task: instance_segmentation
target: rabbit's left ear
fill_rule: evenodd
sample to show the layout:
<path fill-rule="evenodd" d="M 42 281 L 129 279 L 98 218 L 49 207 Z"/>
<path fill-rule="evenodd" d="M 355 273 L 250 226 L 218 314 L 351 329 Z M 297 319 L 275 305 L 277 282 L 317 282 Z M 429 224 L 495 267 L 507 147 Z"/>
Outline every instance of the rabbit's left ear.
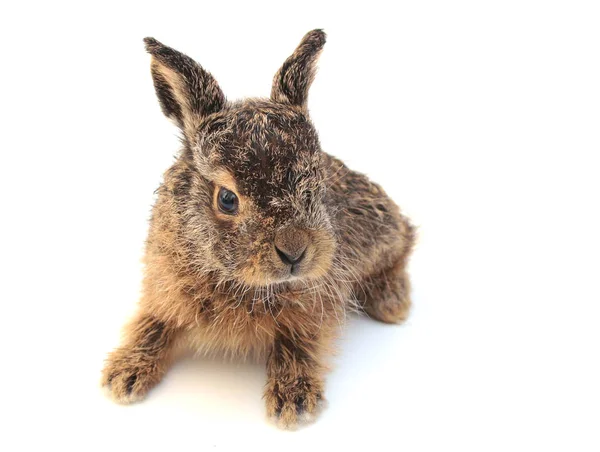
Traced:
<path fill-rule="evenodd" d="M 157 96 L 164 114 L 175 122 L 183 131 L 185 135 L 190 136 L 194 133 L 203 117 L 221 110 L 225 103 L 225 97 L 219 86 L 213 77 L 191 58 L 161 43 L 153 38 L 144 38 L 146 49 L 152 56 L 151 71 Z"/>
<path fill-rule="evenodd" d="M 308 91 L 316 73 L 316 63 L 319 55 L 326 41 L 326 34 L 321 30 L 317 29 L 307 33 L 302 40 L 294 52 L 284 63 L 274 77 L 271 95 L 273 101 L 301 107 L 304 111 L 307 108 Z"/>

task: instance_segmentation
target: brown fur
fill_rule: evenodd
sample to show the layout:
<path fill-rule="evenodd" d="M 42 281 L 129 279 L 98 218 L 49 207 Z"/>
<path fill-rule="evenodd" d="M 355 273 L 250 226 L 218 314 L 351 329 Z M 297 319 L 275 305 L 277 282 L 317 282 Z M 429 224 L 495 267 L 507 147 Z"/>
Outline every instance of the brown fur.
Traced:
<path fill-rule="evenodd" d="M 125 342 L 108 357 L 102 381 L 118 402 L 129 402 L 143 397 L 165 372 L 176 348 L 184 346 L 203 352 L 266 359 L 268 378 L 265 394 L 268 415 L 287 428 L 316 413 L 323 400 L 324 374 L 332 343 L 348 311 L 359 309 L 384 322 L 399 322 L 407 318 L 410 302 L 406 264 L 414 242 L 414 228 L 380 187 L 321 150 L 316 132 L 307 115 L 308 90 L 314 76 L 316 60 L 325 42 L 325 33 L 317 29 L 306 35 L 297 49 L 275 76 L 271 99 L 250 99 L 233 103 L 227 102 L 213 77 L 192 59 L 147 37 L 147 50 L 152 56 L 152 75 L 163 112 L 177 123 L 183 132 L 183 151 L 165 175 L 154 207 L 145 256 L 145 276 L 138 314 L 125 330 Z M 235 192 L 239 200 L 239 210 L 233 215 L 218 210 L 216 194 L 221 186 Z M 300 261 L 292 267 L 281 258 L 282 252 Z"/>

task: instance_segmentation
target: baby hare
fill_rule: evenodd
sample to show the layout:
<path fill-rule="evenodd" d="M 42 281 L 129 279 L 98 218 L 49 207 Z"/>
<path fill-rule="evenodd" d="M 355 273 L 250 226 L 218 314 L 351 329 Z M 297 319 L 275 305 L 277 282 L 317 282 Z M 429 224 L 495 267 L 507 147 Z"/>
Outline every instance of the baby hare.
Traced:
<path fill-rule="evenodd" d="M 183 146 L 173 165 L 166 171 L 151 218 L 145 254 L 145 274 L 138 312 L 127 326 L 122 344 L 108 356 L 101 380 L 115 400 L 125 404 L 142 398 L 164 376 L 176 350 L 186 349 L 244 357 L 250 356 L 266 361 L 268 379 L 264 395 L 268 415 L 283 427 L 291 428 L 315 415 L 324 400 L 324 373 L 333 342 L 347 311 L 359 309 L 382 322 L 395 323 L 406 319 L 410 306 L 410 286 L 405 267 L 415 239 L 414 227 L 379 186 L 321 150 L 317 133 L 308 116 L 307 97 L 326 36 L 320 29 L 308 32 L 274 77 L 270 98 L 228 102 L 214 78 L 191 58 L 150 38 L 145 38 L 156 93 L 164 114 L 181 128 Z"/>

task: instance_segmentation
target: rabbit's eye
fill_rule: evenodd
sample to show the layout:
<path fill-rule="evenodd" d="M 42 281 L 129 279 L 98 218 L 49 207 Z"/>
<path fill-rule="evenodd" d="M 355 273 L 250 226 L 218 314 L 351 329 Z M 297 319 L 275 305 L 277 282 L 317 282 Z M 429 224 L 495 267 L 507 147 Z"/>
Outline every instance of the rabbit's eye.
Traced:
<path fill-rule="evenodd" d="M 236 214 L 238 207 L 238 198 L 235 193 L 231 191 L 221 187 L 217 196 L 217 203 L 219 208 L 223 213 L 230 214 Z"/>

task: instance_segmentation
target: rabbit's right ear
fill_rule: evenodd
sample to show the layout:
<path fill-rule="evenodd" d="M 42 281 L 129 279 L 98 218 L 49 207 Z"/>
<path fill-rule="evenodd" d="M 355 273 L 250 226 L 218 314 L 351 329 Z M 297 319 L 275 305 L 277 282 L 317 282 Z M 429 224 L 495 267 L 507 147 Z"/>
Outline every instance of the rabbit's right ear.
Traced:
<path fill-rule="evenodd" d="M 315 75 L 316 69 L 316 62 L 326 40 L 326 35 L 320 28 L 307 33 L 302 40 L 294 52 L 284 63 L 274 77 L 271 94 L 271 99 L 276 102 L 279 102 L 299 107 L 307 111 L 308 91 Z"/>
<path fill-rule="evenodd" d="M 225 97 L 219 86 L 213 77 L 191 58 L 161 43 L 153 38 L 144 38 L 146 49 L 152 56 L 151 71 L 155 88 L 163 113 L 180 127 L 186 136 L 191 137 L 204 117 L 210 114 L 220 111 L 225 105 Z"/>

